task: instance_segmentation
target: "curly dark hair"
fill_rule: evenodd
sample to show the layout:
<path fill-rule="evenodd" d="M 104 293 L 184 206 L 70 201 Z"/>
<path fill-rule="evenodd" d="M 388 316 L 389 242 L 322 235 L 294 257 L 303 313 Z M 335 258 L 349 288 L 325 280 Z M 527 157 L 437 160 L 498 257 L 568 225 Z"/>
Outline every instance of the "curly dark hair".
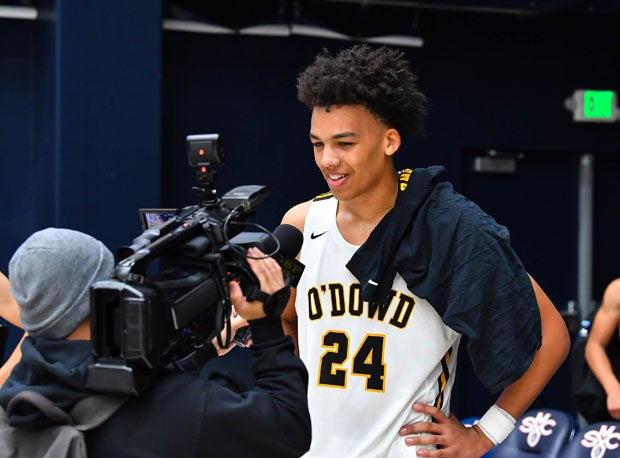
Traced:
<path fill-rule="evenodd" d="M 409 63 L 405 60 L 403 52 L 383 46 L 377 50 L 363 43 L 340 51 L 334 56 L 325 48 L 317 55 L 313 63 L 300 73 L 297 80 L 298 99 L 311 109 L 315 107 L 328 107 L 332 105 L 363 105 L 389 127 L 395 128 L 404 140 L 420 131 L 427 112 L 427 99 L 416 85 L 417 76 L 409 69 Z"/>

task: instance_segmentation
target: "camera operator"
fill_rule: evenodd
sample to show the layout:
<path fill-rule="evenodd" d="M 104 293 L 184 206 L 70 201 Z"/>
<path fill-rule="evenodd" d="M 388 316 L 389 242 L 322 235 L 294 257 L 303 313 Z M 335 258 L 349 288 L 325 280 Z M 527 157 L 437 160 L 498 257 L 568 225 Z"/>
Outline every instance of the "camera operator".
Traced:
<path fill-rule="evenodd" d="M 283 334 L 279 317 L 267 318 L 260 301 L 247 302 L 238 284 L 231 282 L 230 297 L 237 312 L 251 324 L 253 344 L 251 348 L 254 386 L 246 391 L 239 391 L 214 372 L 209 378 L 196 371 L 181 371 L 178 365 L 168 365 L 154 380 L 151 387 L 136 397 L 130 397 L 115 414 L 102 425 L 85 433 L 89 458 L 130 456 L 153 457 L 267 456 L 288 457 L 301 456 L 309 447 L 311 429 L 306 397 L 307 373 L 301 361 L 293 355 L 293 340 Z M 48 228 L 33 234 L 17 249 L 9 264 L 11 291 L 19 308 L 21 324 L 28 334 L 21 347 L 22 358 L 0 391 L 0 404 L 4 409 L 15 394 L 26 389 L 43 394 L 58 407 L 68 412 L 78 401 L 91 394 L 85 385 L 85 375 L 93 360 L 89 314 L 89 287 L 93 282 L 109 278 L 114 266 L 113 256 L 101 242 L 86 234 L 68 229 Z M 260 249 L 248 250 L 248 263 L 259 280 L 262 291 L 269 295 L 283 288 L 284 281 L 280 265 L 271 258 L 261 258 Z M 10 416 L 11 423 L 16 426 L 37 427 L 45 424 L 44 417 L 29 410 L 17 408 Z"/>

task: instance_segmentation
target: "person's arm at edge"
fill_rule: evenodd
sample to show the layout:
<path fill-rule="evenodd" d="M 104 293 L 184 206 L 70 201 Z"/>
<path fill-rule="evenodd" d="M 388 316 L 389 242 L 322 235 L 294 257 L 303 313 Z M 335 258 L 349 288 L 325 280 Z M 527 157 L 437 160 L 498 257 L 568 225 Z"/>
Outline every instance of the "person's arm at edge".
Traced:
<path fill-rule="evenodd" d="M 13 325 L 21 328 L 21 323 L 19 319 L 19 309 L 10 291 L 10 283 L 6 276 L 0 271 L 0 317 L 1 317 Z M 9 358 L 4 362 L 0 368 L 0 387 L 2 387 L 9 376 L 13 368 L 21 359 L 21 344 L 26 336 L 26 334 L 24 334 Z"/>
<path fill-rule="evenodd" d="M 285 334 L 291 336 L 295 345 L 295 353 L 299 355 L 298 338 L 298 327 L 297 316 L 295 307 L 296 289 L 292 287 L 291 292 L 291 296 L 281 316 L 282 324 Z M 282 220 L 282 224 L 289 224 L 295 227 L 303 233 L 304 230 L 305 220 L 311 201 L 307 201 L 302 203 L 298 204 L 287 211 Z M 299 259 L 299 252 L 296 258 Z"/>
<path fill-rule="evenodd" d="M 8 278 L 0 271 L 0 317 L 4 319 L 13 325 L 21 328 L 21 323 L 19 317 L 19 308 L 12 295 L 10 289 L 10 284 Z"/>
<path fill-rule="evenodd" d="M 554 305 L 534 279 L 530 277 L 541 315 L 542 343 L 528 369 L 518 380 L 504 389 L 495 404 L 516 419 L 523 415 L 550 380 L 567 356 L 570 348 L 570 338 L 564 321 Z M 476 424 L 471 428 L 465 428 L 453 414 L 449 419 L 438 409 L 430 405 L 415 404 L 414 409 L 433 416 L 436 422 L 420 422 L 404 426 L 400 432 L 401 436 L 417 433 L 431 433 L 431 436 L 408 437 L 405 440 L 408 445 L 441 444 L 441 450 L 431 450 L 417 449 L 417 456 L 434 457 L 449 457 L 453 456 L 468 457 L 481 456 L 492 448 L 494 444 Z"/>
<path fill-rule="evenodd" d="M 594 318 L 585 347 L 585 358 L 590 368 L 603 387 L 607 395 L 607 408 L 611 416 L 616 419 L 620 419 L 620 384 L 613 371 L 606 349 L 614 333 L 617 333 L 620 320 L 620 279 L 615 279 L 606 287 L 603 297 L 603 301 Z"/>
<path fill-rule="evenodd" d="M 9 377 L 12 371 L 16 364 L 20 361 L 22 356 L 21 349 L 21 344 L 27 335 L 25 332 L 24 334 L 18 343 L 15 347 L 12 353 L 8 359 L 4 363 L 0 368 L 0 389 Z"/>

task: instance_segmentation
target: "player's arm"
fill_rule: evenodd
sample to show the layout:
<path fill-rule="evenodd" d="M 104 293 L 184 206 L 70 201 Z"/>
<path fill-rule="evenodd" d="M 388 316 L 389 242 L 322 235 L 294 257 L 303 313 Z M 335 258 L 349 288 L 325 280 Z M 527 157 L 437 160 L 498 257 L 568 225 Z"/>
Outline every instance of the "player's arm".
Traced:
<path fill-rule="evenodd" d="M 585 349 L 585 358 L 592 371 L 603 387 L 607 395 L 607 407 L 611 416 L 616 419 L 620 419 L 620 384 L 613 371 L 606 349 L 614 333 L 617 333 L 620 322 L 620 278 L 611 282 L 605 290 L 602 303 L 594 318 Z"/>
<path fill-rule="evenodd" d="M 531 404 L 544 388 L 568 355 L 570 348 L 570 338 L 564 320 L 554 305 L 534 279 L 530 277 L 536 296 L 540 312 L 542 331 L 542 343 L 530 366 L 523 376 L 505 389 L 497 400 L 496 404 L 507 412 L 515 419 L 524 414 Z"/>
<path fill-rule="evenodd" d="M 296 289 L 292 287 L 290 298 L 281 316 L 282 324 L 283 329 L 286 335 L 290 335 L 292 337 L 295 344 L 295 353 L 299 354 L 298 341 L 298 329 L 297 316 L 295 308 Z M 282 224 L 289 224 L 295 227 L 303 233 L 306 217 L 311 201 L 307 201 L 299 204 L 293 207 L 287 211 L 282 220 Z M 297 255 L 297 259 L 299 259 L 299 252 Z"/>
<path fill-rule="evenodd" d="M 441 446 L 440 450 L 417 450 L 417 456 L 438 457 L 480 457 L 494 446 L 494 438 L 498 443 L 512 430 L 515 420 L 524 414 L 527 409 L 543 389 L 565 359 L 569 351 L 570 345 L 569 334 L 563 319 L 552 302 L 532 277 L 532 283 L 540 311 L 542 331 L 542 343 L 530 366 L 522 376 L 502 392 L 495 404 L 475 427 L 465 428 L 453 414 L 449 419 L 438 409 L 430 405 L 414 404 L 414 410 L 429 414 L 434 418 L 435 422 L 420 422 L 404 426 L 399 433 L 403 436 L 420 433 L 431 433 L 425 436 L 405 437 L 407 445 L 433 444 Z"/>
<path fill-rule="evenodd" d="M 295 308 L 296 290 L 295 288 L 291 288 L 291 295 L 289 300 L 281 316 L 282 326 L 285 334 L 291 336 L 294 342 L 295 346 L 295 353 L 298 357 L 299 353 L 298 342 L 298 331 L 297 316 Z"/>

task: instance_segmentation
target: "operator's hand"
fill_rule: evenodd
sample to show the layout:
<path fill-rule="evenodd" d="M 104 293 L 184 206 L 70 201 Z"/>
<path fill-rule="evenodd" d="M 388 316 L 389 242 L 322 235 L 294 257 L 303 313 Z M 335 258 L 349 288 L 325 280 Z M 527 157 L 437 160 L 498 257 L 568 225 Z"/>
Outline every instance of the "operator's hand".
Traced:
<path fill-rule="evenodd" d="M 265 256 L 260 249 L 253 247 L 247 251 L 248 256 L 247 261 L 260 283 L 261 290 L 269 295 L 283 288 L 285 284 L 281 266 L 273 259 Z M 238 314 L 247 320 L 257 320 L 266 316 L 263 306 L 263 302 L 257 301 L 247 302 L 239 284 L 233 281 L 229 283 L 230 299 Z"/>
<path fill-rule="evenodd" d="M 249 324 L 245 319 L 238 314 L 233 306 L 230 318 L 231 327 L 230 334 L 231 336 L 235 336 L 235 335 L 239 329 Z M 237 344 L 231 340 L 228 347 L 219 347 L 217 336 L 212 339 L 212 343 L 215 348 L 219 357 L 229 352 Z M 221 332 L 221 336 L 222 342 L 226 342 L 225 341 L 227 334 L 225 328 Z M 251 345 L 251 339 L 246 345 L 247 346 Z"/>
<path fill-rule="evenodd" d="M 476 458 L 481 456 L 493 447 L 492 443 L 477 426 L 466 427 L 452 414 L 447 418 L 441 410 L 433 406 L 419 403 L 414 403 L 413 410 L 433 416 L 434 422 L 418 422 L 403 426 L 398 433 L 402 436 L 408 436 L 404 439 L 407 445 L 423 446 L 416 450 L 416 455 L 421 457 L 448 458 Z M 432 449 L 429 445 L 437 447 Z"/>

